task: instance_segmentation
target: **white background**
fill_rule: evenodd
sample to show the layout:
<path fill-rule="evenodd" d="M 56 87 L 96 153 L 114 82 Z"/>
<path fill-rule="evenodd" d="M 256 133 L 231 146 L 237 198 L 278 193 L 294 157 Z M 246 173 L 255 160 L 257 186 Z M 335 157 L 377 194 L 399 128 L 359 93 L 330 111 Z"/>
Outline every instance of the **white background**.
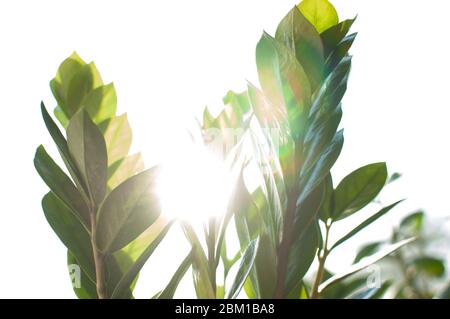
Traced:
<path fill-rule="evenodd" d="M 47 189 L 34 170 L 32 161 L 36 147 L 41 143 L 55 155 L 54 149 L 41 120 L 39 102 L 44 99 L 49 109 L 55 107 L 48 84 L 60 62 L 75 50 L 87 61 L 95 60 L 106 82 L 114 81 L 118 94 L 120 112 L 128 112 L 135 136 L 134 149 L 143 150 L 147 165 L 158 162 L 167 153 L 177 148 L 178 137 L 184 132 L 183 122 L 190 121 L 206 104 L 219 109 L 221 97 L 230 89 L 243 90 L 247 79 L 256 83 L 254 49 L 263 29 L 273 34 L 277 23 L 296 2 L 291 0 L 153 1 L 16 1 L 0 1 L 0 94 L 2 154 L 0 158 L 1 196 L 0 245 L 0 297 L 74 298 L 66 270 L 66 250 L 49 227 L 41 210 L 40 201 Z M 359 34 L 352 50 L 354 57 L 349 89 L 344 101 L 343 125 L 346 139 L 343 153 L 335 169 L 336 180 L 363 164 L 378 161 L 387 161 L 391 172 L 400 171 L 405 176 L 390 187 L 382 198 L 387 201 L 408 197 L 405 203 L 342 249 L 340 255 L 330 261 L 338 268 L 351 261 L 354 247 L 371 238 L 388 236 L 394 222 L 407 213 L 421 207 L 435 219 L 449 215 L 449 135 L 450 47 L 448 39 L 450 4 L 444 0 L 415 1 L 411 0 L 334 0 L 341 19 L 359 16 L 354 28 Z M 146 266 L 136 290 L 136 297 L 149 297 L 166 282 L 188 248 L 174 230 L 165 244 L 171 255 L 160 254 Z M 192 296 L 188 278 L 178 295 Z"/>

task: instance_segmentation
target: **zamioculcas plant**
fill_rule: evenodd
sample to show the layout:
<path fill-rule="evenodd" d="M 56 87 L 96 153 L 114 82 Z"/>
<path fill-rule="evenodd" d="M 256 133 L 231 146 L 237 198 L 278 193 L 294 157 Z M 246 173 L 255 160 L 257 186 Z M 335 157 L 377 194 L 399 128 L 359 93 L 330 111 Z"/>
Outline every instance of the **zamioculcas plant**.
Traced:
<path fill-rule="evenodd" d="M 64 135 L 41 103 L 42 115 L 46 126 L 60 154 L 69 175 L 48 155 L 43 146 L 39 146 L 36 152 L 34 163 L 37 171 L 51 191 L 43 197 L 42 205 L 45 216 L 52 228 L 68 249 L 68 260 L 70 276 L 75 279 L 74 290 L 79 298 L 132 298 L 132 293 L 139 271 L 168 231 L 172 223 L 159 218 L 160 210 L 158 199 L 155 194 L 155 179 L 158 173 L 158 166 L 145 170 L 140 154 L 129 155 L 132 135 L 126 114 L 116 115 L 116 94 L 113 84 L 104 85 L 94 63 L 86 64 L 75 52 L 60 65 L 55 78 L 49 83 L 57 103 L 54 113 L 65 131 Z M 174 279 L 163 292 L 164 298 L 171 298 L 179 280 Z M 187 259 L 180 271 L 184 271 L 191 259 Z"/>
<path fill-rule="evenodd" d="M 262 185 L 250 194 L 242 178 L 238 187 L 239 203 L 234 214 L 235 224 L 242 250 L 257 238 L 259 243 L 253 266 L 244 287 L 249 298 L 284 298 L 319 297 L 324 290 L 408 243 L 410 239 L 403 240 L 352 267 L 346 272 L 324 280 L 325 259 L 338 246 L 386 213 L 399 203 L 394 203 L 382 209 L 331 246 L 328 240 L 330 229 L 334 223 L 355 213 L 371 202 L 386 184 L 387 169 L 385 163 L 376 163 L 360 168 L 348 176 L 334 189 L 330 171 L 339 156 L 344 143 L 343 130 L 338 130 L 342 114 L 341 101 L 346 91 L 352 58 L 348 53 L 357 34 L 348 34 L 355 19 L 339 22 L 336 10 L 327 0 L 304 0 L 290 11 L 278 26 L 274 37 L 264 33 L 256 48 L 256 60 L 261 90 L 249 83 L 247 91 L 239 95 L 239 103 L 215 119 L 205 110 L 204 123 L 216 123 L 222 133 L 237 126 L 247 129 L 254 147 L 253 155 L 261 171 Z M 304 278 L 317 254 L 319 265 L 312 287 L 307 285 Z M 251 118 L 253 113 L 256 119 L 256 125 L 248 125 L 246 119 Z"/>

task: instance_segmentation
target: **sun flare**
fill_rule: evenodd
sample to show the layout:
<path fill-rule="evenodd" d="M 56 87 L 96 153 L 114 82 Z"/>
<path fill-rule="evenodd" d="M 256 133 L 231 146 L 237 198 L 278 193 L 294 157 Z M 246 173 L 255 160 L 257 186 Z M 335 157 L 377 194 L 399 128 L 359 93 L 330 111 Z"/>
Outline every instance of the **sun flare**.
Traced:
<path fill-rule="evenodd" d="M 219 216 L 225 212 L 232 189 L 233 181 L 231 174 L 225 163 L 201 146 L 191 145 L 184 151 L 164 162 L 157 186 L 157 191 L 161 201 L 163 216 L 171 219 L 174 218 L 193 223 L 202 223 L 207 221 L 210 217 Z"/>

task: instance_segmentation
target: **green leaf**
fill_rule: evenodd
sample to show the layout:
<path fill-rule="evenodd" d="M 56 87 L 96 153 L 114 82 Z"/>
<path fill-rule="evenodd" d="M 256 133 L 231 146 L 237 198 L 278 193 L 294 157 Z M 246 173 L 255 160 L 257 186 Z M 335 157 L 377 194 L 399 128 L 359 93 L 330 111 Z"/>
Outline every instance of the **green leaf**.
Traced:
<path fill-rule="evenodd" d="M 54 110 L 54 114 L 55 116 L 64 128 L 68 128 L 67 127 L 69 123 L 69 120 L 60 106 L 57 106 Z"/>
<path fill-rule="evenodd" d="M 209 272 L 208 261 L 205 254 L 203 250 L 200 242 L 194 230 L 190 224 L 183 222 L 182 227 L 184 232 L 193 249 L 193 262 L 192 262 L 194 286 L 196 291 L 197 298 L 202 299 L 214 299 L 216 296 L 209 278 Z"/>
<path fill-rule="evenodd" d="M 66 139 L 65 138 L 53 120 L 48 113 L 43 102 L 41 102 L 41 110 L 44 121 L 48 131 L 56 145 L 63 160 L 68 170 L 74 181 L 78 187 L 82 192 L 83 197 L 87 200 L 87 188 L 80 173 L 77 168 L 70 154 Z"/>
<path fill-rule="evenodd" d="M 156 195 L 156 178 L 159 170 L 158 167 L 154 167 L 130 178 L 113 190 L 108 195 L 100 207 L 97 217 L 96 242 L 98 249 L 104 252 L 112 252 L 122 248 L 131 242 L 156 221 L 160 214 L 160 205 Z"/>
<path fill-rule="evenodd" d="M 249 275 L 254 263 L 257 253 L 259 240 L 257 238 L 256 240 L 252 240 L 248 246 L 245 250 L 241 259 L 241 262 L 237 273 L 230 288 L 227 293 L 227 299 L 236 299 L 238 296 L 246 280 Z"/>
<path fill-rule="evenodd" d="M 90 236 L 87 231 L 69 208 L 50 191 L 42 200 L 42 207 L 46 218 L 48 222 L 57 235 L 64 244 L 74 255 L 79 262 L 82 269 L 84 270 L 91 280 L 95 282 L 95 266 L 93 256 Z"/>
<path fill-rule="evenodd" d="M 86 203 L 77 189 L 70 179 L 47 153 L 41 144 L 36 151 L 34 162 L 35 167 L 40 176 L 57 197 L 65 203 L 84 226 L 86 229 L 90 229 L 90 219 L 89 210 Z"/>
<path fill-rule="evenodd" d="M 183 261 L 175 273 L 171 278 L 170 282 L 169 283 L 161 293 L 158 297 L 158 299 L 173 299 L 176 290 L 181 280 L 184 276 L 187 271 L 192 264 L 194 252 L 192 249 L 191 251 L 188 255 Z"/>
<path fill-rule="evenodd" d="M 345 20 L 336 25 L 331 27 L 322 33 L 321 34 L 322 41 L 324 46 L 325 55 L 326 57 L 335 50 L 336 46 L 342 41 L 349 31 L 351 27 L 356 19 L 357 18 Z"/>
<path fill-rule="evenodd" d="M 329 219 L 334 209 L 334 193 L 333 182 L 331 174 L 327 174 L 329 175 L 325 178 L 324 185 L 325 189 L 324 190 L 324 196 L 321 208 L 320 207 L 319 215 L 320 219 L 325 222 Z"/>
<path fill-rule="evenodd" d="M 299 205 L 311 192 L 315 190 L 318 185 L 323 182 L 330 172 L 331 169 L 339 156 L 343 146 L 344 141 L 343 130 L 339 130 L 336 134 L 331 142 L 326 149 L 325 149 L 320 157 L 313 167 L 308 170 L 310 171 L 302 172 L 301 173 L 300 187 L 301 191 L 297 200 L 297 205 Z"/>
<path fill-rule="evenodd" d="M 303 66 L 310 81 L 313 91 L 322 80 L 323 78 L 323 69 L 325 61 L 324 56 L 324 51 L 322 41 L 320 35 L 315 28 L 304 16 L 297 7 L 294 7 L 281 22 L 278 26 L 275 38 L 282 43 L 289 49 L 293 51 L 299 63 Z"/>
<path fill-rule="evenodd" d="M 69 123 L 67 130 L 68 142 L 68 146 L 71 156 L 74 160 L 78 169 L 81 173 L 86 184 L 91 198 L 97 206 L 103 201 L 106 193 L 107 171 L 107 157 L 105 141 L 99 129 L 92 121 L 86 111 L 82 110 L 73 116 Z"/>
<path fill-rule="evenodd" d="M 334 249 L 352 237 L 360 231 L 362 230 L 384 215 L 397 205 L 403 201 L 404 200 L 401 200 L 383 208 L 378 212 L 367 219 L 352 230 L 336 242 L 330 249 L 330 251 Z"/>
<path fill-rule="evenodd" d="M 360 248 L 353 262 L 353 263 L 357 263 L 364 258 L 374 254 L 375 252 L 379 250 L 380 246 L 384 243 L 380 242 L 375 242 L 373 243 L 367 244 Z"/>
<path fill-rule="evenodd" d="M 111 190 L 115 188 L 127 179 L 143 171 L 144 169 L 144 163 L 140 152 L 136 154 L 132 155 L 126 157 L 121 160 L 117 161 L 108 168 L 108 189 Z"/>
<path fill-rule="evenodd" d="M 339 20 L 337 12 L 333 5 L 327 0 L 304 0 L 298 4 L 298 7 L 302 13 L 311 23 L 316 28 L 319 33 L 321 33 L 326 30 L 335 25 L 338 24 Z"/>
<path fill-rule="evenodd" d="M 417 258 L 412 262 L 415 266 L 417 270 L 425 274 L 430 277 L 440 278 L 441 276 L 442 278 L 445 273 L 445 265 L 443 260 L 433 257 L 427 256 L 423 256 L 425 257 L 421 257 Z"/>
<path fill-rule="evenodd" d="M 61 63 L 58 69 L 55 77 L 50 83 L 50 87 L 55 98 L 61 110 L 65 116 L 69 115 L 66 103 L 67 94 L 69 85 L 74 75 L 78 73 L 86 64 L 78 55 L 75 51 L 72 55 Z"/>
<path fill-rule="evenodd" d="M 74 75 L 70 81 L 67 91 L 66 100 L 66 108 L 65 112 L 67 113 L 69 120 L 76 113 L 78 112 L 83 105 L 86 97 L 88 96 L 91 91 L 103 84 L 101 77 L 94 63 L 90 63 L 85 65 Z"/>
<path fill-rule="evenodd" d="M 301 135 L 305 128 L 304 123 L 309 112 L 311 93 L 311 87 L 307 76 L 302 66 L 297 60 L 294 54 L 290 50 L 266 33 L 265 32 L 257 45 L 256 52 L 256 57 L 257 67 L 260 83 L 266 96 L 273 106 L 273 108 L 284 108 L 289 123 L 292 136 L 296 139 Z"/>
<path fill-rule="evenodd" d="M 89 114 L 93 121 L 97 124 L 115 116 L 117 105 L 117 98 L 115 89 L 113 84 L 111 82 L 110 84 L 98 87 L 88 94 L 83 104 L 84 108 Z"/>
<path fill-rule="evenodd" d="M 359 168 L 347 176 L 340 182 L 335 191 L 335 211 L 332 217 L 337 220 L 342 219 L 351 215 L 367 205 L 374 199 L 385 185 L 387 177 L 387 169 L 385 163 L 375 163 Z"/>
<path fill-rule="evenodd" d="M 132 265 L 128 271 L 124 274 L 115 288 L 111 298 L 126 298 L 130 287 L 144 265 L 164 238 L 170 229 L 173 223 L 172 222 L 166 225 L 166 226 L 159 234 L 149 245 L 139 257 Z"/>
<path fill-rule="evenodd" d="M 285 290 L 288 294 L 293 291 L 295 287 L 299 284 L 306 274 L 315 258 L 319 246 L 320 236 L 320 229 L 318 223 L 311 224 L 304 235 L 299 239 L 294 242 L 290 250 L 285 286 Z"/>
<path fill-rule="evenodd" d="M 122 114 L 122 115 L 108 119 L 100 124 L 99 127 L 102 132 L 104 136 L 107 148 L 108 160 L 108 166 L 109 166 L 122 159 L 127 156 L 131 145 L 132 139 L 132 132 L 126 114 Z"/>
<path fill-rule="evenodd" d="M 414 241 L 416 238 L 409 238 L 396 243 L 391 245 L 371 256 L 365 258 L 361 261 L 351 266 L 344 272 L 333 276 L 328 279 L 319 286 L 319 294 L 321 294 L 324 290 L 337 283 L 341 281 L 355 273 L 377 262 L 406 245 Z"/>
<path fill-rule="evenodd" d="M 402 219 L 400 223 L 400 229 L 403 233 L 407 234 L 411 234 L 415 235 L 419 233 L 422 229 L 423 228 L 424 220 L 425 215 L 423 211 L 419 211 L 409 215 Z"/>
<path fill-rule="evenodd" d="M 353 33 L 345 37 L 336 47 L 332 54 L 330 55 L 326 61 L 326 65 L 327 73 L 328 75 L 339 63 L 348 53 L 357 35 L 357 33 Z"/>
<path fill-rule="evenodd" d="M 71 277 L 73 289 L 76 295 L 80 299 L 98 299 L 96 288 L 96 284 L 88 277 L 85 271 L 81 267 L 78 262 L 73 253 L 72 254 L 69 249 L 67 252 L 67 262 L 69 273 L 70 279 Z M 75 284 L 77 279 L 76 276 L 80 275 L 79 282 L 80 286 L 78 288 Z M 79 275 L 78 273 L 76 267 L 80 267 Z"/>

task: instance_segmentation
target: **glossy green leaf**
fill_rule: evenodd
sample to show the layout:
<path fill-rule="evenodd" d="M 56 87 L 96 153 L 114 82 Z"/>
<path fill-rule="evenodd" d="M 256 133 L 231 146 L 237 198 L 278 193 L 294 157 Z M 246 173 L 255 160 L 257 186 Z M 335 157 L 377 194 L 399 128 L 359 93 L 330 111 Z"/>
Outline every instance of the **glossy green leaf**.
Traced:
<path fill-rule="evenodd" d="M 86 229 L 90 229 L 90 216 L 88 206 L 75 186 L 69 178 L 47 153 L 42 145 L 37 148 L 34 160 L 34 164 L 37 171 L 46 184 L 54 192 L 52 193 L 61 200 L 70 208 L 72 213 L 76 216 Z"/>
<path fill-rule="evenodd" d="M 333 276 L 328 279 L 319 286 L 319 293 L 321 293 L 326 289 L 331 286 L 341 281 L 359 271 L 379 261 L 385 257 L 391 254 L 404 246 L 414 241 L 416 238 L 409 238 L 396 243 L 391 245 L 369 257 L 365 258 L 359 262 L 351 266 L 344 272 Z"/>
<path fill-rule="evenodd" d="M 375 214 L 370 217 L 364 221 L 340 239 L 331 247 L 330 251 L 334 249 L 352 237 L 365 228 L 370 225 L 388 212 L 404 200 L 401 200 L 383 208 Z"/>
<path fill-rule="evenodd" d="M 67 141 L 70 154 L 74 161 L 79 172 L 81 173 L 89 191 L 90 197 L 97 206 L 102 202 L 106 194 L 107 172 L 107 161 L 108 163 L 105 141 L 99 129 L 92 121 L 86 111 L 81 110 L 73 116 L 69 123 L 67 130 Z"/>
<path fill-rule="evenodd" d="M 333 182 L 331 174 L 327 174 L 329 175 L 325 178 L 324 184 L 324 188 L 325 186 L 322 204 L 319 211 L 319 216 L 322 221 L 327 222 L 327 221 L 331 216 L 332 212 L 334 209 L 334 193 Z"/>
<path fill-rule="evenodd" d="M 98 248 L 103 252 L 112 252 L 122 248 L 128 244 L 137 237 L 156 221 L 160 214 L 160 205 L 156 193 L 156 178 L 159 170 L 158 167 L 154 167 L 130 178 L 110 192 L 99 208 L 97 219 L 96 243 Z"/>
<path fill-rule="evenodd" d="M 111 298 L 126 298 L 129 288 L 137 276 L 144 265 L 164 238 L 170 229 L 173 223 L 169 223 L 149 245 L 132 265 L 128 271 L 124 274 L 115 288 Z"/>
<path fill-rule="evenodd" d="M 304 132 L 305 128 L 305 121 L 310 108 L 311 87 L 307 76 L 302 66 L 297 60 L 293 52 L 266 33 L 265 32 L 257 45 L 256 52 L 256 57 L 257 67 L 260 83 L 265 95 L 272 104 L 274 108 L 285 108 L 292 136 L 296 138 Z"/>
<path fill-rule="evenodd" d="M 320 35 L 315 28 L 304 16 L 297 7 L 294 7 L 280 23 L 277 28 L 275 38 L 282 43 L 289 49 L 293 51 L 297 59 L 303 67 L 310 81 L 313 91 L 323 79 L 324 55 L 324 51 L 322 41 Z"/>
<path fill-rule="evenodd" d="M 302 13 L 311 23 L 316 28 L 319 33 L 321 33 L 326 30 L 335 25 L 338 24 L 339 20 L 337 12 L 333 5 L 327 0 L 304 0 L 298 4 L 298 7 Z"/>
<path fill-rule="evenodd" d="M 322 33 L 321 32 L 321 36 L 324 47 L 325 56 L 328 57 L 329 54 L 333 52 L 337 45 L 342 41 L 349 31 L 354 22 L 356 18 L 353 19 L 349 19 L 343 21 L 338 24 L 331 27 Z"/>
<path fill-rule="evenodd" d="M 50 191 L 42 200 L 42 207 L 47 221 L 63 243 L 74 255 L 79 262 L 82 269 L 84 270 L 91 280 L 95 282 L 95 266 L 93 256 L 90 236 L 87 231 L 69 208 Z"/>
<path fill-rule="evenodd" d="M 108 119 L 100 124 L 99 127 L 102 132 L 103 133 L 107 148 L 108 160 L 108 166 L 109 166 L 122 159 L 127 156 L 132 142 L 132 133 L 131 128 L 129 124 L 128 119 L 126 114 L 122 114 L 122 115 Z"/>
<path fill-rule="evenodd" d="M 117 105 L 117 98 L 115 89 L 113 83 L 107 85 L 101 86 L 95 89 L 88 94 L 85 99 L 83 103 L 84 108 L 88 113 L 94 122 L 97 124 L 115 116 Z"/>
<path fill-rule="evenodd" d="M 285 286 L 285 291 L 289 293 L 298 285 L 299 281 L 303 279 L 315 258 L 319 245 L 319 237 L 320 229 L 318 223 L 314 223 L 310 225 L 305 234 L 294 242 L 290 250 Z"/>
<path fill-rule="evenodd" d="M 342 149 L 344 141 L 343 130 L 339 130 L 336 134 L 330 144 L 323 152 L 321 156 L 313 167 L 308 170 L 310 171 L 302 172 L 301 173 L 300 187 L 301 191 L 297 200 L 297 205 L 299 205 L 311 192 L 315 190 L 318 185 L 323 182 L 330 172 L 330 171 L 337 159 Z"/>
<path fill-rule="evenodd" d="M 387 177 L 387 169 L 385 163 L 375 163 L 360 168 L 348 175 L 340 182 L 335 191 L 335 211 L 333 215 L 334 219 L 341 219 L 349 216 L 369 204 L 378 194 L 385 185 Z"/>
<path fill-rule="evenodd" d="M 227 299 L 236 299 L 238 296 L 246 280 L 249 275 L 254 263 L 257 253 L 259 240 L 255 239 L 257 240 L 252 240 L 248 246 L 245 250 L 242 256 L 238 271 L 236 275 L 230 288 L 227 293 Z"/>
<path fill-rule="evenodd" d="M 336 47 L 331 55 L 327 58 L 326 62 L 326 66 L 327 74 L 329 74 L 348 53 L 357 35 L 356 32 L 345 37 Z"/>

